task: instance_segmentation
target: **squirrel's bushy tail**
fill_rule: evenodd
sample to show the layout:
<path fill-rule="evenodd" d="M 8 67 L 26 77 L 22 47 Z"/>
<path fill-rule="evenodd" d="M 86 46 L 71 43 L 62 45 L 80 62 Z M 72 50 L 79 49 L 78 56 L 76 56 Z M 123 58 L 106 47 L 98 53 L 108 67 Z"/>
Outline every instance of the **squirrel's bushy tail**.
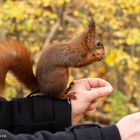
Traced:
<path fill-rule="evenodd" d="M 0 40 L 0 94 L 4 94 L 3 93 L 5 86 L 5 80 L 7 72 L 10 71 L 15 75 L 17 79 L 21 82 L 28 88 L 33 92 L 38 92 L 38 83 L 36 78 L 33 73 L 32 68 L 32 64 L 30 58 L 30 56 L 27 50 L 22 43 L 18 42 L 19 41 L 9 40 Z"/>

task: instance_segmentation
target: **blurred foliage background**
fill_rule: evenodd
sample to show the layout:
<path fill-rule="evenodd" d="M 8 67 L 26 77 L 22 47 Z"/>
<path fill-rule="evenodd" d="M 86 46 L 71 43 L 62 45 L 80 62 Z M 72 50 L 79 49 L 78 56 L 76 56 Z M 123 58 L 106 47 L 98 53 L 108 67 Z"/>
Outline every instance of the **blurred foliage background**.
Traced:
<path fill-rule="evenodd" d="M 118 119 L 127 114 L 140 110 L 140 0 L 82 0 L 65 0 L 0 0 L 0 38 L 13 38 L 24 42 L 30 51 L 34 70 L 40 54 L 41 50 L 51 44 L 68 40 L 81 32 L 87 27 L 88 11 L 92 13 L 96 23 L 97 35 L 103 42 L 106 50 L 106 56 L 104 60 L 100 62 L 97 62 L 84 68 L 78 69 L 71 69 L 70 82 L 74 79 L 79 79 L 85 77 L 99 77 L 109 81 L 114 88 L 114 93 L 110 97 L 101 99 L 99 106 L 95 114 L 91 114 L 83 121 L 92 122 L 98 122 L 101 124 L 105 124 L 115 123 Z M 21 86 L 11 74 L 8 74 L 6 79 L 7 83 L 6 86 L 5 97 L 9 100 L 14 97 L 21 97 L 30 93 L 31 92 Z"/>

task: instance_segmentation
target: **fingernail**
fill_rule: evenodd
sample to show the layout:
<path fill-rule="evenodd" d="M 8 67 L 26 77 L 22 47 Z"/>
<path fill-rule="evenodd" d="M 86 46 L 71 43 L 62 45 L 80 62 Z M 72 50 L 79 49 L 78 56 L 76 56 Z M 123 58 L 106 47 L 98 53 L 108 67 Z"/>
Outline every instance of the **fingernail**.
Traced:
<path fill-rule="evenodd" d="M 104 91 L 105 90 L 104 92 L 106 93 L 109 93 L 113 91 L 113 88 L 111 87 L 105 87 Z"/>

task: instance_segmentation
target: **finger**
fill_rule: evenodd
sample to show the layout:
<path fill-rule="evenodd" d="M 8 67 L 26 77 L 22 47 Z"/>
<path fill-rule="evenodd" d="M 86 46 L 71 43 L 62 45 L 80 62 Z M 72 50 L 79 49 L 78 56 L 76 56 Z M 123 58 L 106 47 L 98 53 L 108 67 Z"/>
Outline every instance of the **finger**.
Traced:
<path fill-rule="evenodd" d="M 91 101 L 91 104 L 98 103 L 99 100 L 97 99 L 95 99 Z"/>
<path fill-rule="evenodd" d="M 74 83 L 72 89 L 70 90 L 80 91 L 78 92 L 86 90 L 91 90 L 92 88 L 103 87 L 107 86 L 111 86 L 110 83 L 102 79 L 98 78 L 83 78 L 85 79 L 75 80 L 72 82 Z"/>
<path fill-rule="evenodd" d="M 97 105 L 95 106 L 91 108 L 90 108 L 84 112 L 84 116 L 89 116 L 94 114 L 97 108 Z"/>
<path fill-rule="evenodd" d="M 96 107 L 95 109 L 90 111 L 86 111 L 84 114 L 84 118 L 86 116 L 93 116 L 93 115 L 96 111 Z"/>
<path fill-rule="evenodd" d="M 112 86 L 110 85 L 106 85 L 105 87 L 95 88 L 89 91 L 87 91 L 87 96 L 92 100 L 98 99 L 98 98 L 106 96 L 111 94 L 113 90 Z"/>
<path fill-rule="evenodd" d="M 97 108 L 98 104 L 98 103 L 97 99 L 96 101 L 92 102 L 89 106 L 86 111 L 91 111 Z"/>
<path fill-rule="evenodd" d="M 81 79 L 81 81 L 89 82 L 87 83 L 89 84 L 91 88 L 99 87 L 110 86 L 110 83 L 102 79 L 98 78 L 83 78 L 85 79 Z"/>
<path fill-rule="evenodd" d="M 97 108 L 98 104 L 98 100 L 96 100 L 92 101 L 92 102 L 89 106 L 87 110 L 85 111 L 84 116 L 90 116 L 94 114 Z"/>
<path fill-rule="evenodd" d="M 98 105 L 98 101 L 94 101 L 94 102 L 90 104 L 86 111 L 84 112 L 84 116 L 88 115 L 89 114 L 93 114 L 95 112 Z"/>

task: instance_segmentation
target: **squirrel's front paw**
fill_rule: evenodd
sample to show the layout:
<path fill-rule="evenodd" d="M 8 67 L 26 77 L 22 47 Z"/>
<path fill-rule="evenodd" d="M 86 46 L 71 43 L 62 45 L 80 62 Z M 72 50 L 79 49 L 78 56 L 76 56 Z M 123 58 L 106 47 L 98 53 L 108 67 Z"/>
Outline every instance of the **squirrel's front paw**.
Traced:
<path fill-rule="evenodd" d="M 77 93 L 73 91 L 69 91 L 69 92 L 60 96 L 60 99 L 64 100 L 67 99 L 65 100 L 77 99 L 76 94 Z"/>

